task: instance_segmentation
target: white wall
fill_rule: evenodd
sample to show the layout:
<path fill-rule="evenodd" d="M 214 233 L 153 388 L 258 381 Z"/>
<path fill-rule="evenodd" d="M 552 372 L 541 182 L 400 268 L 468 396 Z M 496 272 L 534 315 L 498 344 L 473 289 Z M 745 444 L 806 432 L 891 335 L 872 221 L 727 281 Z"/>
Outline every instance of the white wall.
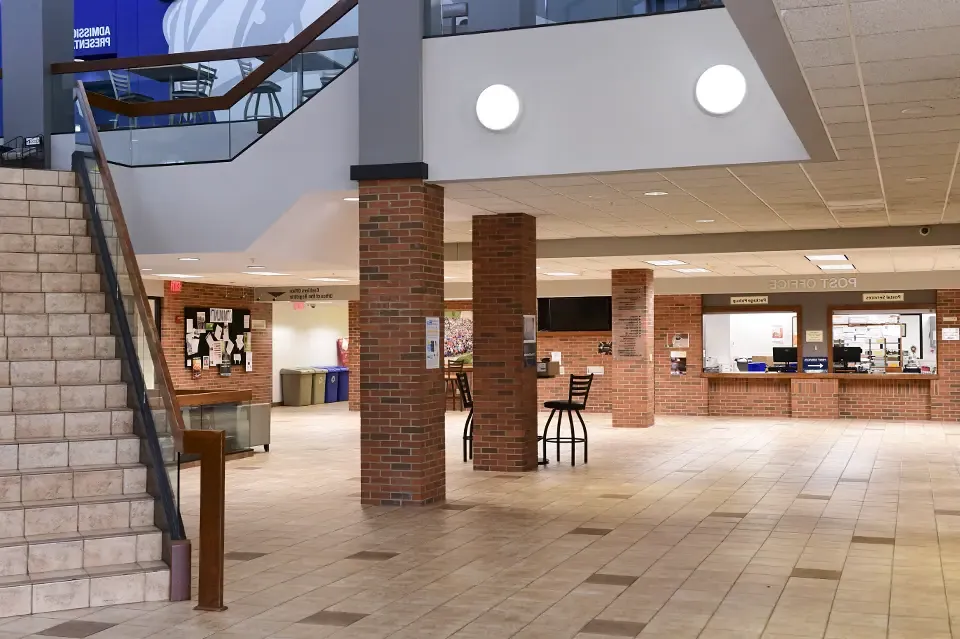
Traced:
<path fill-rule="evenodd" d="M 424 40 L 423 102 L 424 106 L 424 153 L 433 180 L 462 180 L 516 176 L 530 176 L 805 160 L 810 159 L 725 8 L 702 11 Z M 720 63 L 733 64 L 746 75 L 748 95 L 739 109 L 725 117 L 709 117 L 694 101 L 695 82 L 705 69 Z M 476 98 L 487 86 L 499 83 L 510 85 L 520 96 L 523 111 L 517 123 L 507 132 L 491 133 L 480 126 L 475 113 Z"/>
<path fill-rule="evenodd" d="M 703 319 L 703 340 L 705 357 L 715 358 L 723 372 L 730 372 L 731 369 L 735 371 L 734 363 L 730 355 L 730 314 L 704 314 Z"/>
<path fill-rule="evenodd" d="M 705 356 L 717 358 L 721 366 L 728 366 L 730 371 L 736 372 L 735 359 L 762 356 L 772 357 L 774 347 L 793 347 L 793 321 L 794 313 L 734 313 L 732 314 L 706 314 L 703 318 L 704 344 Z M 776 345 L 772 336 L 773 327 L 782 327 L 784 337 Z"/>
<path fill-rule="evenodd" d="M 279 371 L 284 368 L 292 368 L 308 366 L 335 366 L 337 362 L 337 338 L 348 336 L 348 311 L 346 303 L 316 304 L 313 309 L 308 303 L 303 310 L 295 311 L 291 302 L 274 302 L 272 319 L 273 355 L 273 395 L 275 403 L 281 401 L 280 379 Z"/>

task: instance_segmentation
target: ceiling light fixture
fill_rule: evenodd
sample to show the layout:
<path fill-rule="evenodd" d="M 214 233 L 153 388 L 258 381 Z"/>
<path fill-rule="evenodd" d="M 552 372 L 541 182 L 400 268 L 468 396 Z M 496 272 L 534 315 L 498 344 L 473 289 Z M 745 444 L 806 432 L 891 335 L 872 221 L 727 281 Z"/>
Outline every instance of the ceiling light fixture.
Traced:
<path fill-rule="evenodd" d="M 272 277 L 281 276 L 288 276 L 290 274 L 265 271 L 247 271 L 243 274 L 258 276 Z"/>
<path fill-rule="evenodd" d="M 199 261 L 199 258 L 193 257 L 183 257 L 179 258 L 179 261 L 184 262 L 190 262 Z"/>
<path fill-rule="evenodd" d="M 577 273 L 569 272 L 545 272 L 544 275 L 556 277 L 574 277 L 578 275 Z"/>
<path fill-rule="evenodd" d="M 713 223 L 716 221 L 712 219 L 699 219 L 701 220 L 696 220 L 696 223 L 700 224 L 704 224 Z"/>
<path fill-rule="evenodd" d="M 345 197 L 344 200 L 346 202 L 359 202 L 360 197 Z"/>
<path fill-rule="evenodd" d="M 516 122 L 520 115 L 521 105 L 518 95 L 512 88 L 502 84 L 496 84 L 486 88 L 479 96 L 476 103 L 476 115 L 482 126 L 491 131 L 503 131 L 509 128 Z"/>
<path fill-rule="evenodd" d="M 686 268 L 682 269 L 673 269 L 679 273 L 689 274 L 698 273 L 709 273 L 710 271 L 704 268 Z"/>
<path fill-rule="evenodd" d="M 813 262 L 830 261 L 837 261 L 844 262 L 848 260 L 847 256 L 843 254 L 824 254 L 822 255 L 807 255 L 805 256 L 807 260 Z"/>
<path fill-rule="evenodd" d="M 347 279 L 331 277 L 319 277 L 317 278 L 307 278 L 308 281 L 333 282 L 348 282 L 349 280 Z"/>
<path fill-rule="evenodd" d="M 446 280 L 450 280 L 459 279 L 459 277 L 457 276 L 449 275 L 445 275 L 444 278 Z"/>
<path fill-rule="evenodd" d="M 654 260 L 646 261 L 646 263 L 655 266 L 684 266 L 688 264 L 680 260 L 672 259 L 666 260 Z"/>
<path fill-rule="evenodd" d="M 850 264 L 821 264 L 817 266 L 822 270 L 827 271 L 842 270 L 846 271 L 851 270 L 855 270 L 854 265 Z"/>
<path fill-rule="evenodd" d="M 152 268 L 142 268 L 141 271 L 145 272 L 149 272 L 153 270 Z"/>
<path fill-rule="evenodd" d="M 716 65 L 703 72 L 697 81 L 695 91 L 697 103 L 708 113 L 717 116 L 729 114 L 740 106 L 745 98 L 747 89 L 745 77 L 741 71 L 731 65 Z"/>
<path fill-rule="evenodd" d="M 257 265 L 249 265 L 246 270 L 261 270 L 266 268 L 265 266 Z"/>
<path fill-rule="evenodd" d="M 169 274 L 156 274 L 156 277 L 176 279 L 191 279 L 201 278 L 205 277 L 201 275 L 187 274 L 182 274 L 173 273 Z"/>
<path fill-rule="evenodd" d="M 928 177 L 919 176 L 913 177 L 906 178 L 905 182 L 909 184 L 921 183 L 927 181 Z"/>
<path fill-rule="evenodd" d="M 663 191 L 650 191 L 644 193 L 645 196 L 649 196 L 653 197 L 660 196 L 664 196 L 668 195 L 668 193 Z"/>
<path fill-rule="evenodd" d="M 928 113 L 934 110 L 934 107 L 927 105 L 919 105 L 921 106 L 910 107 L 902 109 L 901 112 L 902 114 L 911 115 L 919 115 Z"/>

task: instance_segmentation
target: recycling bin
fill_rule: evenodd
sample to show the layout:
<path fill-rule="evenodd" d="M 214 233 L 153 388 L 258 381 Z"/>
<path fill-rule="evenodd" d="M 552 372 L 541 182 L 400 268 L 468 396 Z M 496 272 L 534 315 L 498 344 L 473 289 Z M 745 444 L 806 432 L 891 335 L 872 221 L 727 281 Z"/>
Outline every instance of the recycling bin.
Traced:
<path fill-rule="evenodd" d="M 326 403 L 331 403 L 339 401 L 339 384 L 340 376 L 339 367 L 326 367 L 325 399 Z"/>
<path fill-rule="evenodd" d="M 338 397 L 338 401 L 349 401 L 349 369 L 346 367 L 340 367 Z"/>
<path fill-rule="evenodd" d="M 314 373 L 313 369 L 306 369 L 298 368 L 296 369 L 281 369 L 280 373 L 281 379 L 281 383 L 282 399 L 284 406 L 307 406 L 311 404 L 312 398 Z"/>
<path fill-rule="evenodd" d="M 325 394 L 326 392 L 326 388 L 327 368 L 313 368 L 314 375 L 312 389 L 312 404 L 322 404 L 326 402 Z"/>

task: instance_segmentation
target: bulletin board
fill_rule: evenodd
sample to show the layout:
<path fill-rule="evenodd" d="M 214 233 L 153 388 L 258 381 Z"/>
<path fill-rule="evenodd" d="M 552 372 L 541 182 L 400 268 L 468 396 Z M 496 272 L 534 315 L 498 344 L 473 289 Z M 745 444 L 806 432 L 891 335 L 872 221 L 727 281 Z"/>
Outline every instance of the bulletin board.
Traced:
<path fill-rule="evenodd" d="M 204 307 L 186 307 L 184 311 L 185 355 L 185 368 L 197 370 L 196 360 L 200 359 L 199 368 L 216 368 L 223 364 L 241 367 L 248 372 L 253 370 L 253 363 L 251 333 L 251 315 L 248 309 L 209 308 Z"/>

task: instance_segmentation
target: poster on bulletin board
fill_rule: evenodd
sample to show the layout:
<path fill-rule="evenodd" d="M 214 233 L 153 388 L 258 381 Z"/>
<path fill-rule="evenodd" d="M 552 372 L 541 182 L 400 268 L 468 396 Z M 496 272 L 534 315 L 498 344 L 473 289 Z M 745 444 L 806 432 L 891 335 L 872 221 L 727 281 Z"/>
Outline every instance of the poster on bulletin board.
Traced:
<path fill-rule="evenodd" d="M 252 371 L 252 346 L 249 332 L 251 323 L 249 310 L 206 307 L 186 307 L 184 311 L 185 353 L 186 367 L 195 371 L 199 368 L 218 368 L 224 364 L 232 363 L 244 366 L 244 370 L 248 372 Z"/>

